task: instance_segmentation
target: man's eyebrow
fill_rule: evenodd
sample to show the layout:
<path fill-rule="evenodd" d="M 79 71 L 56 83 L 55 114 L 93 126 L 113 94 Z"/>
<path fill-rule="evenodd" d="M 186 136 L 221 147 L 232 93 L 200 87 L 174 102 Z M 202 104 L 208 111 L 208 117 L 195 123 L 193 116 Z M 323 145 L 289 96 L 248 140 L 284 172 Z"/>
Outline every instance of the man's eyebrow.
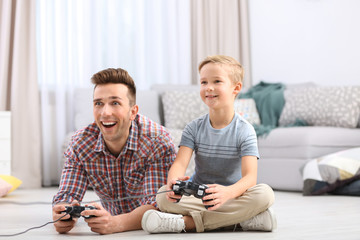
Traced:
<path fill-rule="evenodd" d="M 120 97 L 116 96 L 111 96 L 107 98 L 111 100 L 117 99 L 120 100 L 124 100 Z M 92 100 L 94 101 L 92 102 L 97 102 L 103 100 L 103 98 L 97 98 Z"/>

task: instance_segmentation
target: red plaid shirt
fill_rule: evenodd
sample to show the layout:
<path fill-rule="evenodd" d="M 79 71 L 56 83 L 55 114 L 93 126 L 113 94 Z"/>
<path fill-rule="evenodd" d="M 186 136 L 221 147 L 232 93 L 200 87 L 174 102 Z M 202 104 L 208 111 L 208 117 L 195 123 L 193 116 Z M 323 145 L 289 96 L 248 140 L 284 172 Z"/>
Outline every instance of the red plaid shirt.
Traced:
<path fill-rule="evenodd" d="M 99 197 L 105 209 L 113 215 L 130 212 L 141 205 L 150 204 L 156 207 L 155 196 L 134 199 L 118 200 L 117 199 L 125 197 L 151 194 L 155 194 L 160 187 L 166 184 L 168 171 L 176 156 L 175 148 L 172 142 L 171 137 L 164 127 L 139 114 L 132 123 L 128 139 L 126 144 L 118 157 L 113 156 L 106 148 L 101 132 L 95 123 L 90 124 L 89 126 L 76 132 L 65 154 L 67 159 L 63 169 L 58 193 L 53 197 L 53 204 L 61 202 L 71 202 L 74 200 L 81 202 L 87 188 L 91 187 Z M 116 200 L 115 202 L 110 202 L 105 200 Z"/>

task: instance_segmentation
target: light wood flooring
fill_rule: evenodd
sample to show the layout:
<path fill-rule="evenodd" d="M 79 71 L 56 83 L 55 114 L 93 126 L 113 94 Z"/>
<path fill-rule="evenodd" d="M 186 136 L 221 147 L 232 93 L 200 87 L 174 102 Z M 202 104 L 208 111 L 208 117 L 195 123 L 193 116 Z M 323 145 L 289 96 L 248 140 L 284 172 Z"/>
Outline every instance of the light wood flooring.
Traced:
<path fill-rule="evenodd" d="M 52 224 L 46 226 L 41 228 L 32 230 L 24 234 L 13 237 L 0 237 L 0 239 L 45 239 L 49 240 L 54 239 L 120 239 L 124 240 L 131 239 L 164 239 L 168 240 L 175 239 L 179 240 L 184 239 L 206 240 L 217 239 L 281 239 L 285 240 L 294 239 L 310 239 L 325 240 L 338 239 L 342 240 L 353 239 L 360 239 L 360 197 L 338 196 L 319 196 L 305 197 L 299 192 L 287 192 L 275 191 L 276 200 L 273 208 L 277 216 L 278 227 L 276 231 L 271 233 L 263 232 L 222 232 L 200 233 L 160 234 L 148 234 L 142 230 L 101 236 L 91 232 L 84 221 L 80 219 L 76 227 L 69 233 L 63 235 L 56 233 Z M 12 201 L 31 202 L 36 201 L 51 202 L 53 196 L 56 192 L 58 188 L 43 188 L 34 190 L 26 190 L 18 189 L 4 198 L 0 198 L 0 235 L 20 232 L 29 228 L 42 225 L 52 220 L 50 204 L 26 205 L 16 205 L 5 202 Z M 97 200 L 96 195 L 90 190 L 86 195 L 84 200 L 88 201 Z"/>

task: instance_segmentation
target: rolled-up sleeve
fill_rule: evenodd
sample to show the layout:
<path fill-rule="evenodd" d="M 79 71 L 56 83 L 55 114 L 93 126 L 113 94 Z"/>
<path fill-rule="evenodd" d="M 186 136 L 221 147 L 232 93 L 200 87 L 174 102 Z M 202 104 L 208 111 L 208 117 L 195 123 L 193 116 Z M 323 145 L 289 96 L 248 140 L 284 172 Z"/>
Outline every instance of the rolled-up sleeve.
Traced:
<path fill-rule="evenodd" d="M 84 195 L 87 188 L 87 181 L 86 174 L 82 165 L 78 158 L 78 157 L 73 147 L 74 143 L 71 143 L 65 153 L 66 161 L 63 168 L 58 192 L 53 198 L 53 204 L 56 204 L 60 202 L 65 202 L 70 203 L 75 200 L 80 202 Z"/>

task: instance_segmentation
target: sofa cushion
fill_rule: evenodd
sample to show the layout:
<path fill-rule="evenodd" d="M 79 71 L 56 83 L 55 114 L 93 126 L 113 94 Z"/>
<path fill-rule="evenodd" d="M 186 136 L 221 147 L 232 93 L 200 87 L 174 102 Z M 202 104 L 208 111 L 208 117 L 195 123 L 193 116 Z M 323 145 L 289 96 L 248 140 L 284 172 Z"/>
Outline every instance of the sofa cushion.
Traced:
<path fill-rule="evenodd" d="M 258 144 L 260 154 L 260 158 L 298 158 L 309 159 L 318 157 L 335 152 L 355 147 L 359 147 L 360 143 L 360 129 L 341 128 L 329 127 L 312 127 L 309 126 L 305 127 L 301 127 L 277 128 L 272 131 L 266 137 L 259 137 Z"/>
<path fill-rule="evenodd" d="M 258 183 L 266 183 L 274 189 L 278 190 L 295 191 L 303 191 L 303 182 L 301 172 L 298 170 L 302 168 L 307 160 L 297 158 L 295 155 L 293 158 L 280 158 L 276 157 L 272 158 L 260 158 L 258 162 Z"/>
<path fill-rule="evenodd" d="M 183 129 L 187 123 L 207 113 L 209 108 L 205 105 L 202 101 L 198 91 L 181 91 L 167 91 L 162 94 L 162 99 L 164 115 L 164 123 L 167 128 Z"/>
<path fill-rule="evenodd" d="M 75 130 L 81 129 L 94 121 L 93 112 L 93 88 L 77 88 L 74 93 L 74 99 L 75 105 L 74 109 L 75 113 L 74 118 L 74 124 Z M 139 113 L 142 114 L 159 123 L 161 123 L 161 119 L 159 105 L 159 96 L 157 92 L 152 90 L 141 90 L 137 92 L 136 100 L 139 107 Z"/>
<path fill-rule="evenodd" d="M 167 129 L 170 133 L 172 137 L 172 139 L 176 149 L 178 149 L 179 145 L 181 140 L 182 134 L 183 131 L 179 129 Z M 195 162 L 194 158 L 195 154 L 192 154 L 192 155 L 185 173 L 185 176 L 190 176 L 190 177 L 194 174 L 195 170 Z"/>
<path fill-rule="evenodd" d="M 247 99 L 235 99 L 234 104 L 235 113 L 236 112 L 240 114 L 240 115 L 246 119 L 249 123 L 259 125 L 261 124 L 261 122 L 258 111 L 257 110 L 255 100 L 251 98 Z"/>
<path fill-rule="evenodd" d="M 162 95 L 162 100 L 164 115 L 164 123 L 166 127 L 176 129 L 182 129 L 191 121 L 207 113 L 208 113 L 208 107 L 203 102 L 200 96 L 199 91 L 193 91 L 179 90 L 177 91 L 165 91 Z M 252 124 L 260 124 L 260 119 L 258 111 L 257 112 L 255 101 L 252 99 L 236 99 L 234 103 L 234 108 L 236 112 L 237 112 Z"/>
<path fill-rule="evenodd" d="M 286 90 L 284 91 L 285 105 L 279 120 L 279 125 L 283 126 L 295 123 L 296 119 L 305 121 L 312 126 L 328 126 L 354 128 L 358 125 L 360 114 L 360 87 L 342 86 L 332 87 L 319 87 L 297 88 Z"/>
<path fill-rule="evenodd" d="M 139 113 L 146 116 L 152 120 L 158 123 L 162 124 L 161 115 L 161 111 L 159 106 L 160 102 L 159 94 L 155 91 L 149 90 L 143 90 L 141 91 L 137 91 L 136 102 L 139 107 Z"/>

